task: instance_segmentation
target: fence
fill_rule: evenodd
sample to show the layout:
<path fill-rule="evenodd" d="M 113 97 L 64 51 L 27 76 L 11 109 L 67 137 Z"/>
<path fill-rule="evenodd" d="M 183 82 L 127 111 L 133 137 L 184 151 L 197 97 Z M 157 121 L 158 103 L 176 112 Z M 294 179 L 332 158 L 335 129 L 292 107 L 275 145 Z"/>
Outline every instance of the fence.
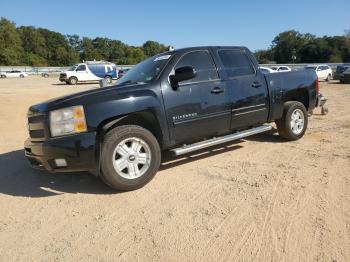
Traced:
<path fill-rule="evenodd" d="M 25 72 L 29 74 L 40 74 L 45 72 L 48 73 L 58 73 L 62 71 L 68 70 L 70 67 L 42 67 L 20 66 L 0 66 L 0 72 L 10 71 L 13 70 L 17 70 Z M 299 70 L 304 68 L 305 66 L 310 65 L 319 65 L 317 64 L 309 63 L 311 64 L 261 64 L 261 66 L 271 67 L 276 65 L 281 66 L 281 65 L 288 66 L 292 69 L 295 70 Z M 332 69 L 334 72 L 338 65 L 342 65 L 342 63 L 329 63 L 326 65 L 329 65 Z M 117 70 L 130 68 L 134 65 L 117 65 Z"/>
<path fill-rule="evenodd" d="M 29 74 L 40 74 L 45 72 L 46 73 L 59 73 L 59 72 L 68 70 L 71 66 L 67 67 L 41 67 L 23 66 L 0 66 L 0 72 L 4 72 L 8 71 L 17 70 L 28 73 Z M 130 68 L 134 65 L 117 65 L 117 68 L 118 70 Z"/>

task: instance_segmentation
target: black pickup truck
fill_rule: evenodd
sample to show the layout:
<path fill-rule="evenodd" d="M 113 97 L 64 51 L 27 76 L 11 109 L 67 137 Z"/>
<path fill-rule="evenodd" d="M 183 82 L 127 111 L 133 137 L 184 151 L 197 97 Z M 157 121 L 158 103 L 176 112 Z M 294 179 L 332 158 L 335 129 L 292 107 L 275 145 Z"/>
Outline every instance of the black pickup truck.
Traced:
<path fill-rule="evenodd" d="M 148 59 L 135 66 L 113 86 L 77 93 L 31 106 L 28 111 L 29 138 L 25 141 L 25 154 L 33 167 L 40 168 L 55 172 L 88 171 L 99 176 L 110 186 L 119 190 L 133 190 L 141 187 L 151 180 L 160 166 L 162 151 L 170 150 L 175 155 L 181 155 L 200 149 L 267 131 L 272 129 L 271 122 L 276 122 L 280 136 L 288 140 L 296 140 L 304 135 L 308 122 L 308 113 L 314 109 L 318 92 L 318 80 L 315 72 L 308 70 L 277 73 L 263 75 L 252 53 L 246 47 L 193 47 L 166 52 Z"/>

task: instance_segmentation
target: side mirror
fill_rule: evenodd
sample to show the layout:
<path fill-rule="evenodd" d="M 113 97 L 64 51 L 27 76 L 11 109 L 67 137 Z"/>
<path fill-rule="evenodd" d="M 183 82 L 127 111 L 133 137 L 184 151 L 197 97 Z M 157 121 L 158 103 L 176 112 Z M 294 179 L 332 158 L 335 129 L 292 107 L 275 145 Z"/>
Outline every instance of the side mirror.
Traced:
<path fill-rule="evenodd" d="M 170 81 L 172 85 L 177 87 L 179 82 L 180 82 L 194 78 L 196 76 L 196 72 L 194 68 L 190 66 L 186 66 L 178 68 L 177 68 L 174 75 L 170 75 Z"/>

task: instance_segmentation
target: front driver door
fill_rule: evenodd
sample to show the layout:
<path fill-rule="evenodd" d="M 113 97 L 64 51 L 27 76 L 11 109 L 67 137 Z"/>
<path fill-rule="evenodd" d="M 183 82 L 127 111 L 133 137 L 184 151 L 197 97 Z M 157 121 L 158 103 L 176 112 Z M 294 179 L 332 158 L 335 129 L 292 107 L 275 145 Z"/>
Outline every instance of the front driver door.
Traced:
<path fill-rule="evenodd" d="M 230 105 L 228 99 L 228 94 L 225 85 L 219 78 L 217 70 L 209 50 L 204 49 L 187 52 L 183 54 L 175 60 L 169 75 L 173 74 L 175 69 L 186 66 L 190 66 L 194 68 L 196 72 L 196 77 L 192 79 L 180 82 L 178 88 L 173 88 L 168 81 L 163 81 L 162 88 L 164 101 L 171 139 L 174 144 L 189 143 L 200 139 L 207 138 L 225 133 L 229 130 L 230 114 Z"/>

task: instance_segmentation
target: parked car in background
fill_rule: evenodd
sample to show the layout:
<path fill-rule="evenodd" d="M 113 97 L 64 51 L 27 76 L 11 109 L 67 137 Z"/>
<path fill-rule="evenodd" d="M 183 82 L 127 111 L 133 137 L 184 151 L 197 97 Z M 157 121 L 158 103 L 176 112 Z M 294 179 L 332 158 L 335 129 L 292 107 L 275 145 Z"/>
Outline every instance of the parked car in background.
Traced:
<path fill-rule="evenodd" d="M 265 74 L 272 73 L 274 73 L 277 72 L 268 67 L 260 67 L 261 72 Z"/>
<path fill-rule="evenodd" d="M 292 71 L 290 67 L 286 66 L 273 66 L 270 68 L 276 72 L 288 71 Z"/>
<path fill-rule="evenodd" d="M 9 71 L 3 72 L 0 74 L 1 78 L 18 78 L 16 77 L 23 78 L 28 76 L 28 74 L 27 73 L 17 70 L 11 70 L 13 71 Z"/>
<path fill-rule="evenodd" d="M 347 70 L 349 67 L 350 69 L 350 64 L 341 64 L 343 65 L 338 65 L 334 74 L 333 79 L 338 80 L 342 79 L 341 78 L 341 74 Z"/>
<path fill-rule="evenodd" d="M 66 71 L 61 73 L 59 77 L 59 80 L 68 84 L 73 85 L 77 84 L 78 82 L 97 81 L 104 79 L 109 83 L 112 83 L 112 80 L 118 78 L 118 72 L 114 63 L 107 62 L 103 61 L 90 61 L 92 62 L 87 62 L 74 65 L 73 67 Z"/>
<path fill-rule="evenodd" d="M 333 73 L 332 69 L 327 65 L 309 65 L 311 66 L 306 66 L 307 71 L 308 70 L 315 70 L 319 80 L 331 81 L 330 80 L 332 79 Z"/>
<path fill-rule="evenodd" d="M 118 78 L 120 78 L 124 76 L 130 69 L 131 68 L 128 68 L 124 69 L 120 69 L 118 72 Z"/>
<path fill-rule="evenodd" d="M 339 79 L 341 83 L 350 83 L 350 67 L 347 68 L 347 69 L 340 74 L 340 78 Z"/>

